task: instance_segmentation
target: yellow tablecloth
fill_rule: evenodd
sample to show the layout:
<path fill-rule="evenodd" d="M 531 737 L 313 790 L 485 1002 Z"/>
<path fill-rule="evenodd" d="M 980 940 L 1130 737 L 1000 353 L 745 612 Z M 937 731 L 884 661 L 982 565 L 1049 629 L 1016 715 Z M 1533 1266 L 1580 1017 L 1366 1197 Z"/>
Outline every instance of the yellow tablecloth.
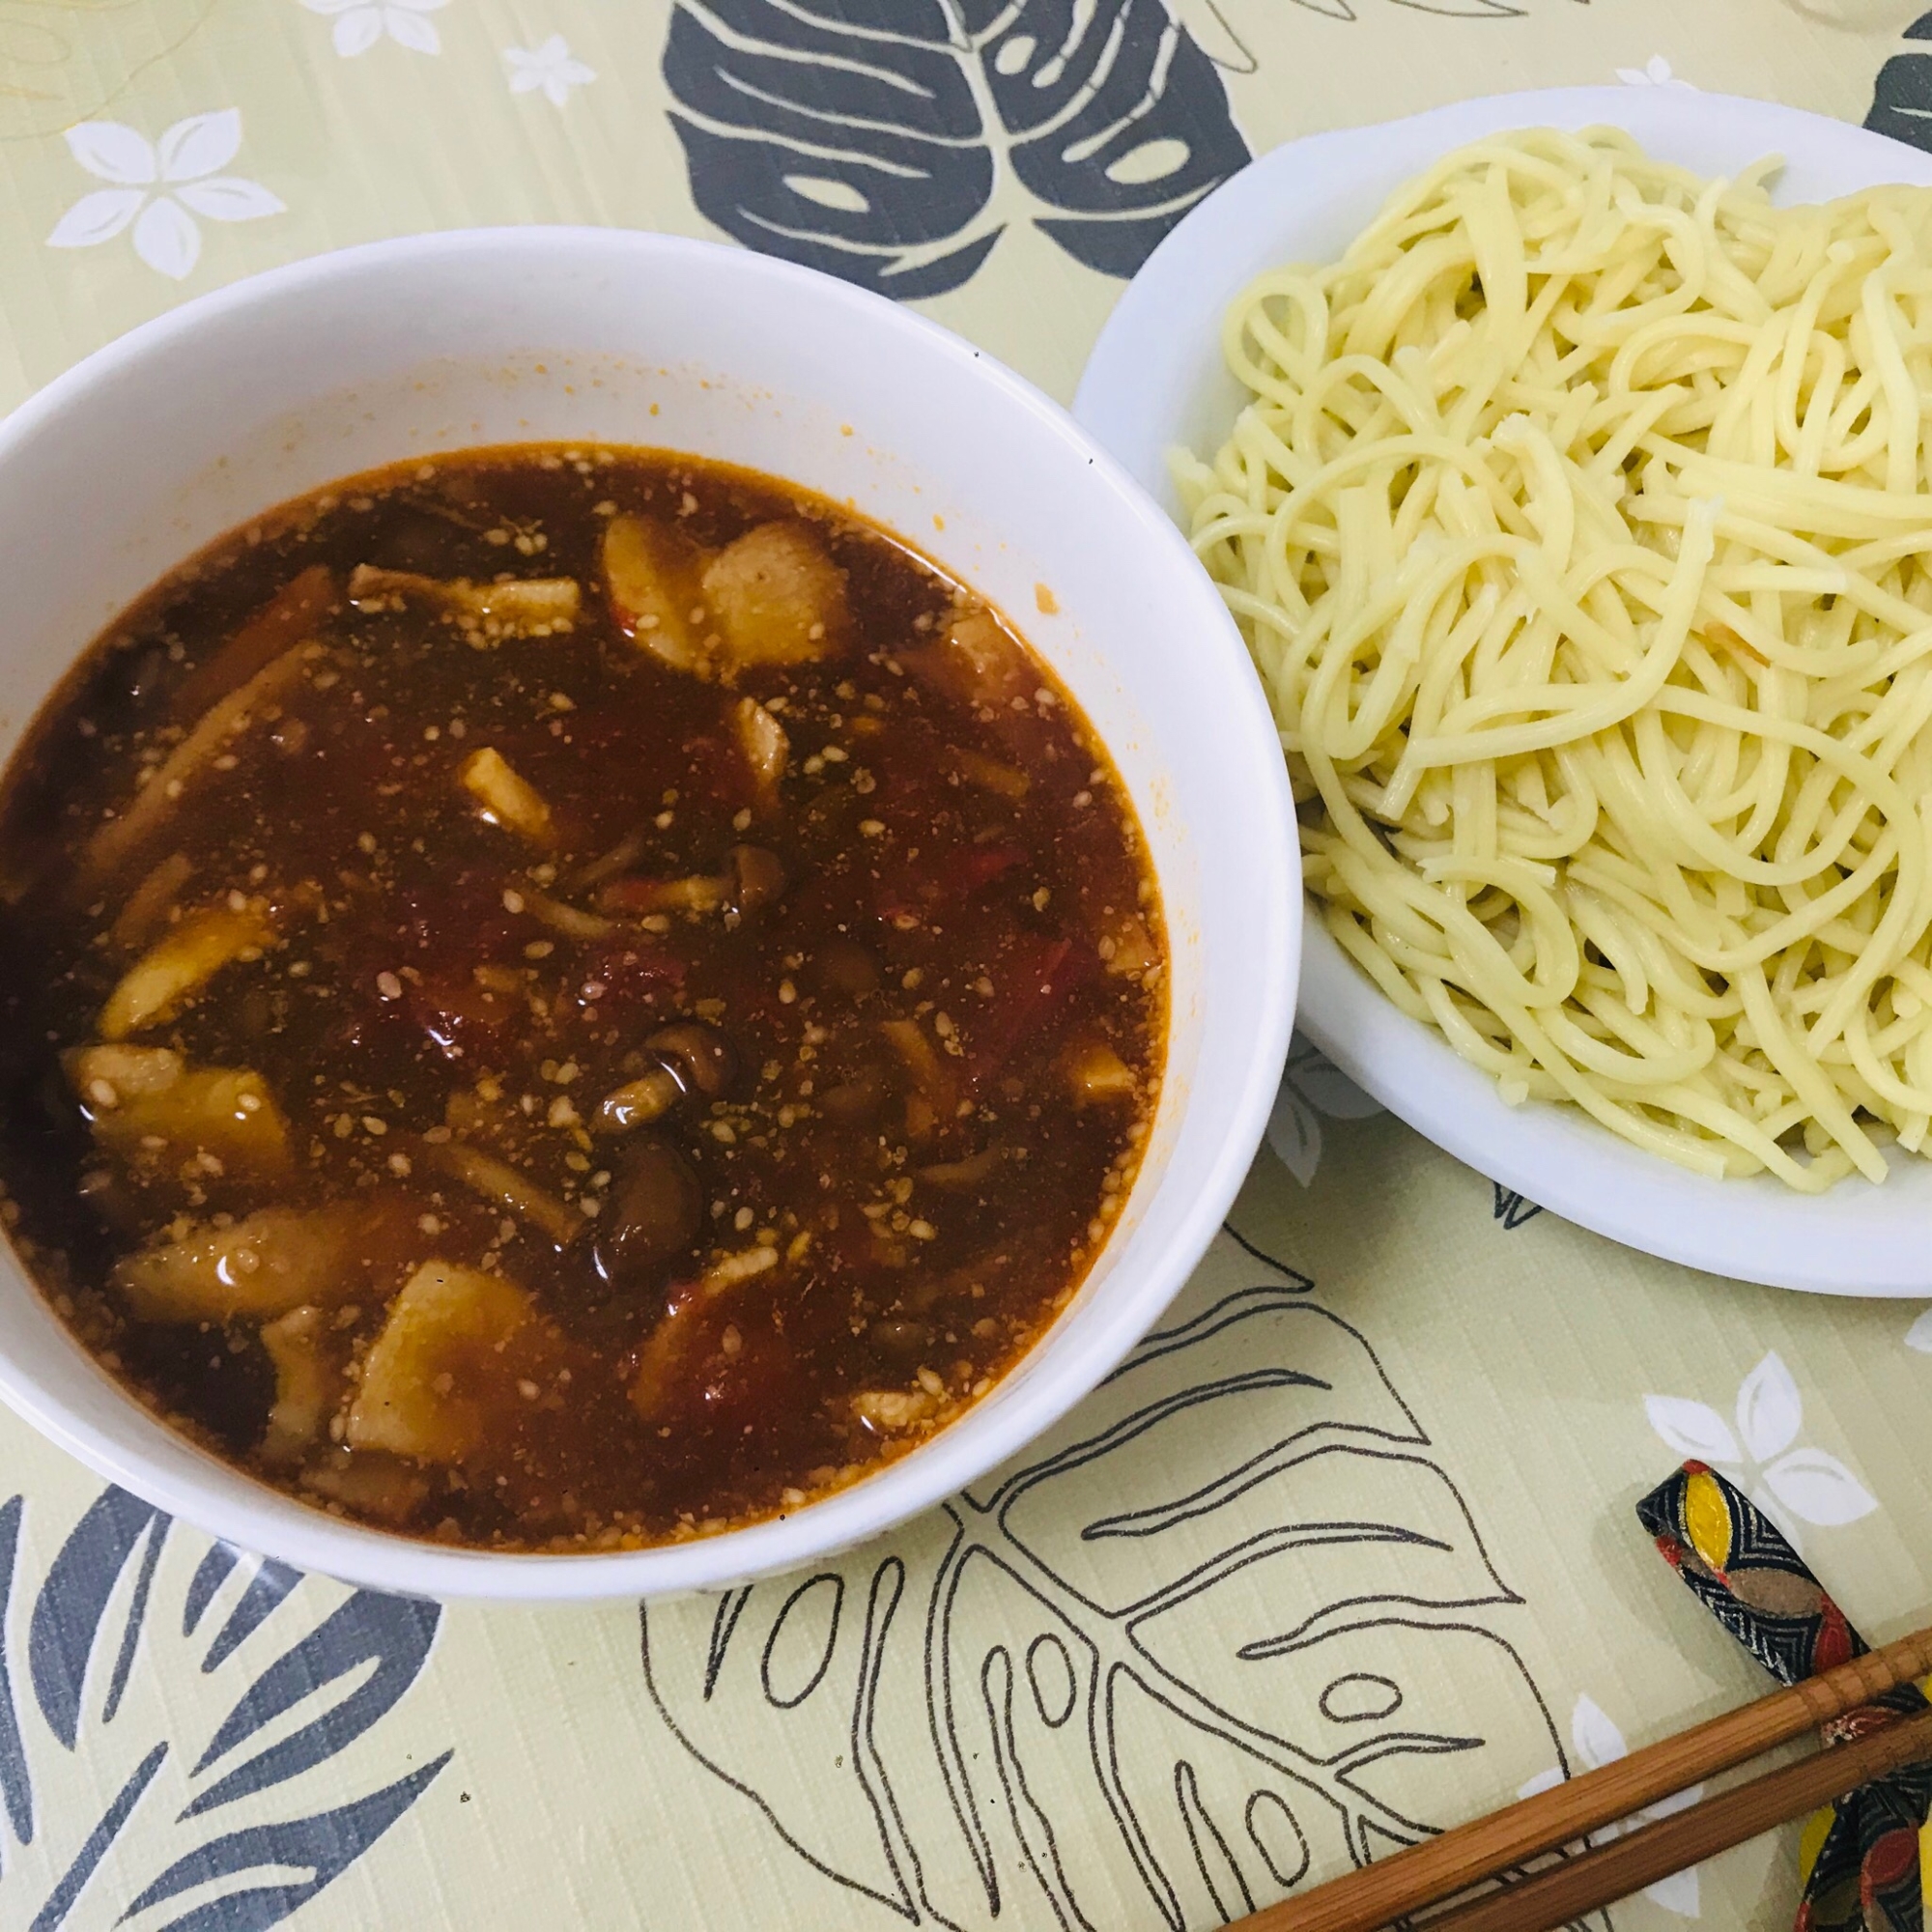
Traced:
<path fill-rule="evenodd" d="M 1922 1621 L 1932 1599 L 1932 1310 L 1770 1293 L 1641 1260 L 1563 1224 L 1425 1146 L 1301 1046 L 1236 1216 L 1159 1335 L 1058 1434 L 972 1495 L 825 1572 L 668 1606 L 542 1613 L 405 1605 L 269 1566 L 154 1515 L 0 1416 L 0 1925 L 42 1928 L 781 1928 L 1204 1927 L 1759 1691 L 1751 1663 L 1691 1604 L 1644 1543 L 1630 1505 L 1686 1453 L 1725 1467 L 1775 1515 L 1875 1641 Z M 0 0 L 0 404 L 10 404 L 115 333 L 199 291 L 310 251 L 433 227 L 560 219 L 734 235 L 913 298 L 1064 397 L 1130 270 L 1187 206 L 1251 151 L 1479 93 L 1621 78 L 1771 97 L 1932 142 L 1932 17 L 1888 0 Z M 1781 1838 L 1743 1849 L 1614 1910 L 1618 1928 L 1788 1923 L 1795 1848 Z"/>

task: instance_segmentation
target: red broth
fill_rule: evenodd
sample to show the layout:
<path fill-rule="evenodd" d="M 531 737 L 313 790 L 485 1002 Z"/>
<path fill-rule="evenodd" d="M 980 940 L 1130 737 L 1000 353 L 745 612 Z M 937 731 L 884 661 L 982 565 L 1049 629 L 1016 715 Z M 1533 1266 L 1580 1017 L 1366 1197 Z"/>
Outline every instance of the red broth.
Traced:
<path fill-rule="evenodd" d="M 263 1481 L 358 1520 L 475 1547 L 569 1550 L 638 1547 L 784 1512 L 903 1452 L 989 1390 L 1073 1293 L 1131 1183 L 1159 1086 L 1165 1033 L 1164 925 L 1138 826 L 1114 768 L 1065 690 L 996 615 L 885 530 L 777 479 L 661 452 L 520 445 L 348 479 L 223 540 L 165 580 L 98 642 L 39 720 L 12 771 L 0 827 L 4 1209 L 16 1250 L 80 1340 L 153 1410 Z"/>

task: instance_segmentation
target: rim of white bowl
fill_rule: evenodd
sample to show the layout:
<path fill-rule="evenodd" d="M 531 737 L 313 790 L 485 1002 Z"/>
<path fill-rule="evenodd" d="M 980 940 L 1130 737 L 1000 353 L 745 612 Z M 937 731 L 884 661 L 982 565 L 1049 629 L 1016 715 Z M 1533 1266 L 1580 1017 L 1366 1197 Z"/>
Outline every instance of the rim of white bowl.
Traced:
<path fill-rule="evenodd" d="M 906 331 L 1001 391 L 1081 455 L 1150 547 L 1200 573 L 1204 628 L 1195 647 L 1218 660 L 1238 697 L 1228 721 L 1227 753 L 1252 764 L 1264 861 L 1250 946 L 1257 998 L 1255 1043 L 1208 1178 L 1162 1246 L 1136 1264 L 1137 1280 L 1103 1288 L 1082 1353 L 1014 1386 L 996 1406 L 976 1407 L 902 1459 L 796 1513 L 688 1542 L 609 1553 L 520 1553 L 451 1548 L 352 1522 L 297 1501 L 202 1450 L 210 1465 L 242 1486 L 242 1493 L 216 1495 L 144 1460 L 72 1412 L 0 1353 L 0 1400 L 94 1471 L 218 1537 L 314 1573 L 384 1591 L 442 1599 L 568 1603 L 712 1591 L 830 1557 L 900 1525 L 995 1468 L 1062 1419 L 1125 1358 L 1173 1300 L 1219 1228 L 1261 1140 L 1292 1035 L 1299 961 L 1299 858 L 1289 788 L 1272 723 L 1238 633 L 1171 519 L 1067 411 L 989 354 L 922 315 L 833 276 L 729 244 L 629 229 L 536 224 L 440 231 L 329 250 L 209 292 L 140 325 L 73 364 L 0 420 L 0 466 L 82 393 L 192 333 L 210 318 L 273 300 L 328 279 L 440 255 L 553 250 L 655 253 L 738 273 Z M 167 1429 L 100 1372 L 136 1417 Z M 10 1258 L 36 1294 L 29 1271 Z"/>
<path fill-rule="evenodd" d="M 1932 1295 L 1932 1164 L 1896 1158 L 1885 1188 L 1851 1176 L 1817 1197 L 1799 1194 L 1771 1176 L 1714 1181 L 1626 1143 L 1576 1109 L 1539 1100 L 1510 1108 L 1488 1076 L 1461 1058 L 1438 1033 L 1403 1013 L 1373 985 L 1316 917 L 1304 921 L 1299 1027 L 1369 1094 L 1430 1140 L 1485 1176 L 1565 1219 L 1636 1250 L 1731 1280 L 1819 1293 L 1896 1299 Z M 1286 215 L 1342 192 L 1365 202 L 1352 235 L 1394 188 L 1434 158 L 1481 136 L 1521 127 L 1619 125 L 1653 148 L 1677 134 L 1686 146 L 1735 151 L 1736 161 L 1782 152 L 1789 173 L 1822 172 L 1836 192 L 1895 180 L 1932 186 L 1932 156 L 1862 128 L 1776 103 L 1671 86 L 1624 85 L 1523 91 L 1457 102 L 1381 124 L 1325 131 L 1274 148 L 1202 201 L 1155 249 L 1111 314 L 1091 355 L 1075 398 L 1074 414 L 1165 505 L 1174 500 L 1148 446 L 1155 429 L 1170 428 L 1219 355 L 1219 321 L 1226 302 L 1262 267 L 1294 253 L 1293 242 L 1264 246 Z"/>

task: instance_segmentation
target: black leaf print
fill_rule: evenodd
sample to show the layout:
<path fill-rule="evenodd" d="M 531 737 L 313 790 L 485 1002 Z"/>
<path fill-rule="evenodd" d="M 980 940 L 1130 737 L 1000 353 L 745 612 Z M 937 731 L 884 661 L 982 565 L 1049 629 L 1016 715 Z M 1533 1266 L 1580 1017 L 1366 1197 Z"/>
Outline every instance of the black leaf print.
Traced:
<path fill-rule="evenodd" d="M 1876 79 L 1873 101 L 1863 123 L 1866 128 L 1921 149 L 1932 150 L 1932 53 L 1905 52 L 1887 59 Z M 1902 33 L 1903 40 L 1918 42 L 1932 41 L 1932 12 L 1916 18 Z"/>
<path fill-rule="evenodd" d="M 168 1747 L 165 1743 L 155 1745 L 110 1803 L 34 1919 L 31 1932 L 53 1932 L 67 1916 L 167 1756 Z"/>
<path fill-rule="evenodd" d="M 198 1566 L 185 1594 L 182 1629 L 183 1636 L 192 1634 L 207 1607 L 240 1560 L 240 1553 L 229 1545 L 218 1542 L 211 1546 Z"/>
<path fill-rule="evenodd" d="M 201 1666 L 204 1673 L 212 1672 L 269 1617 L 301 1580 L 301 1574 L 291 1567 L 271 1560 L 263 1560 L 251 1577 L 242 1597 L 212 1642 Z"/>
<path fill-rule="evenodd" d="M 53 1858 L 40 1901 L 14 1895 L 30 1880 L 16 1860 L 0 1863 L 0 1924 L 58 1932 L 84 1900 L 102 1924 L 198 1889 L 201 1895 L 156 1932 L 250 1932 L 281 1922 L 372 1845 L 449 1761 L 449 1752 L 396 1782 L 330 1809 L 304 1808 L 298 1783 L 371 1730 L 424 1670 L 440 1620 L 439 1606 L 308 1581 L 297 1571 L 173 1531 L 167 1515 L 111 1487 L 80 1516 L 45 1568 L 23 1636 L 34 1703 L 20 1708 L 10 1607 L 27 1560 L 22 1498 L 0 1504 L 0 1812 L 16 1844 L 33 1844 L 38 1827 Z M 191 1710 L 170 1698 L 162 1735 L 140 1736 L 129 1712 L 155 1712 L 153 1700 L 123 1699 L 138 1674 L 174 1681 L 224 1668 L 254 1668 L 209 1742 L 168 1734 Z M 89 1775 L 113 1795 L 92 1820 L 70 1804 L 37 1822 L 33 1770 L 37 1753 L 56 1747 L 86 1752 Z M 134 1899 L 103 1897 L 117 1841 L 145 1806 L 146 1838 L 160 1873 Z M 199 1816 L 242 1798 L 273 1790 L 296 1815 L 200 1840 Z M 230 1662 L 243 1642 L 279 1614 L 279 1628 L 294 1625 L 265 1668 Z M 228 1605 L 205 1649 L 193 1640 L 222 1601 Z M 213 1896 L 206 1888 L 224 1878 L 235 1882 Z"/>
<path fill-rule="evenodd" d="M 1499 1183 L 1492 1182 L 1492 1219 L 1501 1223 L 1505 1231 L 1513 1232 L 1543 1211 L 1542 1208 L 1515 1190 L 1507 1189 Z"/>
<path fill-rule="evenodd" d="M 153 1564 L 169 1520 L 149 1504 L 115 1487 L 103 1492 L 61 1548 L 37 1601 L 30 1625 L 28 1662 L 37 1702 L 54 1735 L 71 1751 L 80 1728 L 85 1678 L 113 1592 L 138 1541 L 152 1528 L 152 1543 L 123 1635 L 107 1701 L 117 1707 L 139 1634 Z"/>
<path fill-rule="evenodd" d="M 16 1842 L 31 1845 L 34 1833 L 31 1775 L 14 1696 L 5 1638 L 10 1620 L 13 1586 L 16 1570 L 24 1498 L 16 1493 L 0 1510 L 0 1801 Z"/>
<path fill-rule="evenodd" d="M 224 1720 L 194 1768 L 197 1776 L 293 1707 L 373 1661 L 377 1666 L 351 1692 L 291 1734 L 238 1767 L 193 1800 L 183 1816 L 197 1815 L 276 1783 L 339 1751 L 385 1715 L 421 1671 L 441 1614 L 437 1605 L 360 1591 L 260 1675 Z"/>
<path fill-rule="evenodd" d="M 1120 1921 L 1123 1885 L 1167 1927 L 1229 1921 L 1302 1882 L 1409 1843 L 1513 1790 L 1563 1752 L 1542 1696 L 1500 1626 L 1524 1608 L 1491 1562 L 1468 1508 L 1362 1334 L 1320 1305 L 1301 1277 L 1226 1236 L 1209 1253 L 1169 1328 L 1157 1333 L 1029 1456 L 895 1538 L 806 1580 L 755 1585 L 704 1605 L 645 1610 L 641 1658 L 649 1695 L 686 1749 L 753 1806 L 800 1858 L 911 1922 L 988 1932 L 1017 1906 L 1068 1930 Z"/>
<path fill-rule="evenodd" d="M 428 1765 L 372 1795 L 320 1815 L 244 1830 L 213 1839 L 171 1864 L 129 1904 L 124 1918 L 210 1881 L 262 1871 L 306 1870 L 308 1876 L 224 1893 L 167 1922 L 161 1932 L 258 1932 L 281 1922 L 361 1856 L 417 1798 L 454 1755 L 448 1750 Z"/>
<path fill-rule="evenodd" d="M 1036 224 L 1074 259 L 1110 275 L 1129 276 L 1185 212 L 1249 158 L 1213 62 L 1162 0 L 681 0 L 673 9 L 662 65 L 696 206 L 707 218 L 744 243 L 906 300 L 943 294 L 969 281 L 1003 233 L 1006 176 L 1031 200 Z"/>

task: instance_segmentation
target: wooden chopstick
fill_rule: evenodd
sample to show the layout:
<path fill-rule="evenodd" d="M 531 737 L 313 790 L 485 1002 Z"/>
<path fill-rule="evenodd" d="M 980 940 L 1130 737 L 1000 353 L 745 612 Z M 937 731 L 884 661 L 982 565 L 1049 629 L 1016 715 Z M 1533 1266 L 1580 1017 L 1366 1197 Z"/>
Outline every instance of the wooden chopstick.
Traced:
<path fill-rule="evenodd" d="M 1799 1817 L 1866 1782 L 1932 1756 L 1932 1709 L 1801 1760 L 1471 1902 L 1421 1919 L 1418 1932 L 1546 1932 Z"/>
<path fill-rule="evenodd" d="M 1928 1628 L 1579 1776 L 1514 1805 L 1438 1835 L 1240 1920 L 1238 1932 L 1372 1932 L 1581 1837 L 1832 1720 L 1901 1684 L 1932 1673 L 1932 1628 Z"/>

